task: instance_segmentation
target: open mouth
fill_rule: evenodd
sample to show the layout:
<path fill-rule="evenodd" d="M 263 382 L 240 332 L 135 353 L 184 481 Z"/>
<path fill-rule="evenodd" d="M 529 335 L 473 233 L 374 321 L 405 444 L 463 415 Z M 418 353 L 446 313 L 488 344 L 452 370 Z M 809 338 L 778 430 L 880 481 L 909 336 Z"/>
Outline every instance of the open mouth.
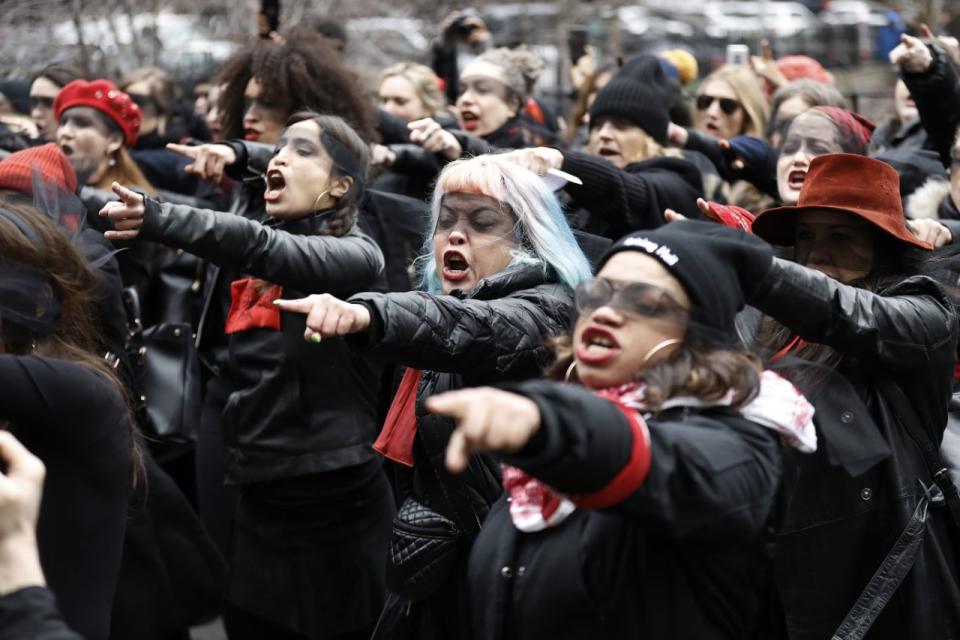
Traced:
<path fill-rule="evenodd" d="M 717 137 L 721 137 L 722 130 L 718 124 L 711 122 L 709 122 L 704 125 L 704 129 L 709 133 Z"/>
<path fill-rule="evenodd" d="M 480 119 L 478 115 L 472 112 L 462 111 L 460 113 L 464 129 L 468 131 L 473 131 L 477 129 L 480 123 Z"/>
<path fill-rule="evenodd" d="M 281 172 L 275 168 L 267 172 L 266 177 L 266 189 L 264 195 L 264 200 L 268 202 L 273 202 L 279 199 L 286 188 L 285 178 Z"/>
<path fill-rule="evenodd" d="M 806 172 L 805 170 L 794 170 L 789 173 L 787 179 L 788 187 L 793 190 L 797 191 L 801 190 L 805 180 Z"/>
<path fill-rule="evenodd" d="M 585 329 L 576 348 L 576 359 L 585 365 L 600 365 L 615 357 L 620 351 L 620 346 L 613 334 L 607 330 L 600 327 L 593 326 Z"/>
<path fill-rule="evenodd" d="M 60 149 L 64 155 L 69 156 L 73 155 L 74 151 L 73 147 L 66 143 L 60 143 Z"/>
<path fill-rule="evenodd" d="M 444 279 L 455 282 L 464 280 L 467 276 L 470 268 L 469 263 L 465 257 L 459 251 L 451 250 L 443 253 L 443 265 L 442 274 Z"/>
<path fill-rule="evenodd" d="M 610 158 L 614 157 L 618 157 L 621 155 L 618 150 L 612 148 L 604 147 L 600 147 L 597 152 L 600 157 Z"/>

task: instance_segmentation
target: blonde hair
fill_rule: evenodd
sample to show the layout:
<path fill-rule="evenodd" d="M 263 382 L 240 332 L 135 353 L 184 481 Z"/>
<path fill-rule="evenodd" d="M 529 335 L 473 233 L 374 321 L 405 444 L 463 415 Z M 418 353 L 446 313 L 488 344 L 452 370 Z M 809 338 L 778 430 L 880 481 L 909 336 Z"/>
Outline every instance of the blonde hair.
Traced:
<path fill-rule="evenodd" d="M 754 73 L 748 67 L 728 65 L 719 69 L 708 76 L 700 86 L 701 91 L 713 81 L 721 81 L 727 84 L 733 91 L 744 112 L 744 120 L 739 135 L 748 135 L 762 138 L 765 134 L 770 112 L 768 104 L 762 92 L 760 84 Z M 701 112 L 697 111 L 696 119 L 699 127 L 701 118 Z"/>
<path fill-rule="evenodd" d="M 591 277 L 591 269 L 570 228 L 556 196 L 538 175 L 497 154 L 487 154 L 468 159 L 457 160 L 447 165 L 438 177 L 432 200 L 431 217 L 421 256 L 417 260 L 420 271 L 422 288 L 431 292 L 439 292 L 441 288 L 435 262 L 433 238 L 444 196 L 449 193 L 469 193 L 487 196 L 505 205 L 515 218 L 518 241 L 511 264 L 540 264 L 545 271 L 552 270 L 563 283 L 572 288 Z"/>
<path fill-rule="evenodd" d="M 427 66 L 411 62 L 401 62 L 388 67 L 379 74 L 377 82 L 378 91 L 386 79 L 396 76 L 406 79 L 413 87 L 416 95 L 424 105 L 430 114 L 434 115 L 441 111 L 444 105 L 444 99 L 439 87 L 437 75 Z"/>
<path fill-rule="evenodd" d="M 156 196 L 156 190 L 124 147 L 121 147 L 114 157 L 115 164 L 107 169 L 103 176 L 94 186 L 99 189 L 109 191 L 114 180 L 124 186 L 137 188 L 152 196 Z"/>

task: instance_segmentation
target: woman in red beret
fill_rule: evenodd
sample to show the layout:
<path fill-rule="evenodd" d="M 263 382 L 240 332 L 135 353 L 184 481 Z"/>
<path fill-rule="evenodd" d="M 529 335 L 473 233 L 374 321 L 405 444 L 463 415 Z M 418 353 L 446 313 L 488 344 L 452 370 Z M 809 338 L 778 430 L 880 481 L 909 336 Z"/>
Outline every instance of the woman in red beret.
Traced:
<path fill-rule="evenodd" d="M 781 615 L 771 617 L 777 627 L 762 637 L 808 640 L 830 638 L 954 638 L 960 626 L 960 569 L 957 553 L 959 503 L 938 454 L 946 422 L 958 342 L 958 319 L 954 304 L 937 281 L 920 273 L 935 274 L 930 245 L 911 234 L 904 221 L 897 172 L 885 163 L 859 155 L 831 153 L 811 160 L 796 205 L 765 211 L 753 222 L 753 232 L 772 243 L 793 248 L 796 263 L 778 259 L 749 303 L 768 316 L 761 323 L 755 344 L 761 352 L 790 369 L 792 379 L 816 405 L 818 429 L 825 445 L 816 454 L 798 459 L 799 476 L 792 492 L 785 523 L 778 536 L 775 557 L 776 596 Z"/>
<path fill-rule="evenodd" d="M 54 111 L 59 124 L 56 137 L 57 144 L 74 166 L 81 183 L 103 190 L 108 190 L 114 181 L 135 187 L 153 195 L 155 190 L 126 150 L 135 144 L 141 123 L 141 110 L 127 94 L 119 90 L 109 80 L 97 79 L 92 81 L 76 80 L 69 83 L 59 93 L 54 103 Z"/>

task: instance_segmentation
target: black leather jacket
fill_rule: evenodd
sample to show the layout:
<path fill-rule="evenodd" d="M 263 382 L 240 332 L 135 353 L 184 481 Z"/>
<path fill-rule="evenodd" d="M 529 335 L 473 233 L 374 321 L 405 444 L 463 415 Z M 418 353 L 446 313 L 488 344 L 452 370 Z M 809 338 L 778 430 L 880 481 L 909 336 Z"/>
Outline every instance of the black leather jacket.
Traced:
<path fill-rule="evenodd" d="M 863 434 L 864 440 L 880 435 L 889 443 L 890 457 L 853 476 L 829 460 L 829 442 L 812 455 L 798 457 L 799 477 L 785 523 L 778 538 L 775 562 L 777 590 L 784 609 L 787 636 L 793 640 L 830 638 L 906 525 L 924 493 L 921 482 L 929 488 L 934 484 L 920 451 L 891 400 L 878 385 L 878 380 L 892 380 L 910 400 L 931 440 L 939 445 L 945 427 L 958 339 L 958 316 L 943 290 L 930 278 L 915 276 L 876 293 L 842 284 L 818 272 L 778 259 L 750 303 L 807 341 L 828 345 L 844 355 L 837 369 L 856 390 L 824 403 L 814 397 L 819 436 Z M 867 636 L 870 640 L 902 638 L 960 638 L 960 584 L 956 532 L 950 532 L 947 510 L 932 505 L 918 559 Z"/>
<path fill-rule="evenodd" d="M 255 482 L 338 469 L 370 460 L 374 457 L 369 445 L 375 434 L 379 369 L 366 359 L 352 352 L 341 339 L 331 339 L 315 345 L 304 341 L 305 315 L 283 312 L 279 331 L 267 328 L 250 328 L 229 334 L 226 373 L 235 386 L 223 414 L 229 455 L 228 480 L 239 483 Z M 374 287 L 383 270 L 383 257 L 375 242 L 355 228 L 342 237 L 317 236 L 317 215 L 268 226 L 233 214 L 159 203 L 148 198 L 141 237 L 186 250 L 234 274 L 246 274 L 283 287 L 282 298 L 299 298 L 311 293 L 327 292 L 342 297 Z"/>

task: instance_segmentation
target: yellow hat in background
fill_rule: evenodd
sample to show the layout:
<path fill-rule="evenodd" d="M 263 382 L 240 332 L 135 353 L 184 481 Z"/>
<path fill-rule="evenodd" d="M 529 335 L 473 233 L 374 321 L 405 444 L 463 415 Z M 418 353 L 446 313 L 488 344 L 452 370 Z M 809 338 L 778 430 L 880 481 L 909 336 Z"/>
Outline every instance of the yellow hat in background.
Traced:
<path fill-rule="evenodd" d="M 677 68 L 681 84 L 685 86 L 697 79 L 699 71 L 697 62 L 694 56 L 688 51 L 681 49 L 673 49 L 661 53 L 660 56 L 668 61 Z"/>

